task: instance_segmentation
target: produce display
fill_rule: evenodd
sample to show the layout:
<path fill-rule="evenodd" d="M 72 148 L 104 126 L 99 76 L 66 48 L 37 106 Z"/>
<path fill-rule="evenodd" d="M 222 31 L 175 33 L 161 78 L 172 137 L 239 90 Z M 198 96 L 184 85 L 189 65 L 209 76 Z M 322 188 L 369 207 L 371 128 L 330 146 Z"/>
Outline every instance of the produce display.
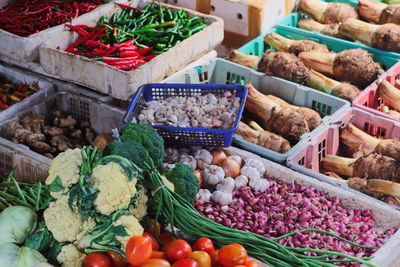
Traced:
<path fill-rule="evenodd" d="M 32 2 L 31 0 L 20 0 L 16 1 L 11 1 L 0 9 L 0 29 L 7 31 L 11 33 L 22 37 L 26 37 L 44 30 L 67 22 L 81 15 L 91 11 L 104 2 L 101 0 L 62 0 L 64 1 L 53 0 L 49 1 L 45 0 L 40 0 Z"/>
<path fill-rule="evenodd" d="M 53 158 L 58 155 L 58 153 L 74 148 L 81 148 L 85 145 L 91 144 L 95 138 L 95 133 L 90 126 L 90 122 L 82 120 L 78 120 L 72 116 L 64 113 L 58 110 L 52 110 L 47 119 L 45 114 L 37 114 L 27 115 L 23 117 L 18 121 L 14 121 L 7 124 L 8 127 L 11 134 L 11 141 L 18 144 L 24 144 L 28 146 L 33 150 L 49 158 Z"/>
<path fill-rule="evenodd" d="M 5 78 L 0 76 L 0 94 L 1 92 L 0 101 L 0 110 L 4 110 L 13 105 L 19 102 L 25 98 L 31 95 L 40 90 L 37 82 L 34 82 L 30 85 L 21 83 L 17 84 L 12 83 Z"/>
<path fill-rule="evenodd" d="M 67 47 L 65 51 L 98 60 L 119 69 L 128 71 L 134 69 L 150 60 L 156 56 L 167 51 L 178 44 L 183 40 L 202 30 L 207 26 L 200 17 L 189 17 L 187 13 L 183 10 L 172 10 L 164 7 L 155 2 L 146 5 L 142 10 L 125 4 L 118 4 L 122 10 L 120 13 L 115 13 L 109 18 L 103 16 L 98 23 L 96 27 L 90 27 L 86 25 L 65 25 L 70 29 L 78 33 L 80 38 Z"/>

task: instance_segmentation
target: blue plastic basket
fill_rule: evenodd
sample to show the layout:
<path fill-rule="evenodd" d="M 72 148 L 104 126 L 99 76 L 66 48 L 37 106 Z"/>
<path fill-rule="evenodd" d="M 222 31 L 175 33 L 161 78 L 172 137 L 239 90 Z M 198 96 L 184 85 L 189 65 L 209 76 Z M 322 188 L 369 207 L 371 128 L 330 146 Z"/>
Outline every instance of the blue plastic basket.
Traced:
<path fill-rule="evenodd" d="M 236 115 L 236 119 L 232 128 L 227 130 L 219 129 L 195 128 L 185 128 L 165 126 L 158 126 L 152 125 L 164 140 L 166 144 L 172 144 L 175 146 L 191 146 L 214 147 L 227 147 L 231 145 L 234 132 L 237 130 L 244 107 L 248 91 L 244 86 L 240 85 L 197 84 L 147 84 L 140 87 L 133 98 L 123 119 L 123 124 L 130 122 L 138 115 L 145 102 L 162 99 L 175 96 L 196 96 L 205 95 L 210 93 L 215 94 L 220 94 L 227 90 L 236 92 L 236 96 L 240 98 L 240 108 Z"/>

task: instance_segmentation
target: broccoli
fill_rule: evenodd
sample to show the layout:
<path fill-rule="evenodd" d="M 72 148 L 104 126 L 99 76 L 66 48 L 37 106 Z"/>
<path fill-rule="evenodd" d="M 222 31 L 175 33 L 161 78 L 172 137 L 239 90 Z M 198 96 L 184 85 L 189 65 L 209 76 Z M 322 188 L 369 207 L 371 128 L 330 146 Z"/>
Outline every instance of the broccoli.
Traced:
<path fill-rule="evenodd" d="M 192 167 L 183 164 L 177 163 L 173 169 L 169 171 L 165 174 L 167 179 L 172 183 L 173 183 L 175 188 L 175 192 L 185 199 L 191 203 L 193 203 L 197 194 L 199 190 L 198 185 L 199 184 L 198 179 L 194 173 L 194 171 Z"/>
<path fill-rule="evenodd" d="M 142 145 L 148 152 L 150 156 L 153 160 L 154 164 L 158 169 L 162 168 L 164 157 L 165 150 L 164 149 L 164 140 L 158 135 L 157 131 L 150 126 L 146 125 L 139 124 L 133 123 L 128 123 L 122 127 L 121 140 L 124 142 L 129 141 L 133 141 L 137 143 Z"/>
<path fill-rule="evenodd" d="M 103 152 L 103 156 L 110 155 L 118 155 L 123 157 L 131 161 L 139 167 L 143 169 L 147 169 L 144 163 L 152 159 L 147 151 L 141 144 L 134 141 L 129 141 L 123 142 L 113 141 L 106 146 Z"/>

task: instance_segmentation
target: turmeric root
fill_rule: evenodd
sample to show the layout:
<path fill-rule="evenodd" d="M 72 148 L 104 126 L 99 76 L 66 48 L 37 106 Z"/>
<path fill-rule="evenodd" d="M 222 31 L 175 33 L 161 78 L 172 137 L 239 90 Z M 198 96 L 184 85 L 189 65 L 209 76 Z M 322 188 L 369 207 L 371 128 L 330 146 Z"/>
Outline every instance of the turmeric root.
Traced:
<path fill-rule="evenodd" d="M 240 122 L 237 130 L 235 133 L 239 135 L 244 139 L 252 143 L 259 145 L 268 149 L 270 149 L 279 153 L 285 153 L 291 149 L 290 143 L 287 140 L 280 136 L 271 132 L 263 130 L 254 130 L 244 123 Z"/>
<path fill-rule="evenodd" d="M 339 23 L 344 22 L 345 20 L 350 18 L 357 19 L 358 15 L 354 8 L 347 4 L 343 3 L 331 2 L 327 2 L 316 0 L 300 0 L 298 4 L 298 10 L 303 13 L 324 24 Z"/>

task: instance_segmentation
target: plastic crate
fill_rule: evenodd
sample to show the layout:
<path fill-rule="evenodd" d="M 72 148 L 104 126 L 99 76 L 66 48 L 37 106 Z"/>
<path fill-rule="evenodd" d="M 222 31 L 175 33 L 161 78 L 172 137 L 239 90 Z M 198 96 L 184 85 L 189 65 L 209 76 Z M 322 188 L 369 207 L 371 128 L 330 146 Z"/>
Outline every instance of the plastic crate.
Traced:
<path fill-rule="evenodd" d="M 90 120 L 91 126 L 96 133 L 109 133 L 111 129 L 120 126 L 124 111 L 100 100 L 101 99 L 110 99 L 94 92 L 90 92 L 80 87 L 66 85 L 62 87 L 58 86 L 59 90 L 42 99 L 39 103 L 32 103 L 22 109 L 16 110 L 6 116 L 1 117 L 0 124 L 0 173 L 3 175 L 7 174 L 11 169 L 15 167 L 15 178 L 19 181 L 25 181 L 29 182 L 40 181 L 44 181 L 47 176 L 47 172 L 52 160 L 29 149 L 26 145 L 13 143 L 9 141 L 10 135 L 10 130 L 7 126 L 7 122 L 17 121 L 22 117 L 29 114 L 48 114 L 48 111 L 55 108 L 72 115 L 78 119 Z"/>
<path fill-rule="evenodd" d="M 322 44 L 326 44 L 331 51 L 338 52 L 351 49 L 362 48 L 368 50 L 372 54 L 374 61 L 379 62 L 385 70 L 388 70 L 400 60 L 400 54 L 388 52 L 361 45 L 357 43 L 346 41 L 321 34 L 299 29 L 292 26 L 283 26 L 278 24 L 276 27 L 265 34 L 261 35 L 245 45 L 238 49 L 242 53 L 260 56 L 267 50 L 272 48 L 264 42 L 265 35 L 271 33 L 276 33 L 290 39 L 299 40 L 312 40 Z M 298 13 L 293 13 L 285 18 L 288 20 L 287 24 L 292 25 L 297 25 L 298 17 Z"/>
<path fill-rule="evenodd" d="M 361 48 L 367 50 L 375 56 L 383 56 L 387 58 L 390 58 L 398 60 L 400 59 L 400 53 L 391 52 L 374 48 L 358 42 L 355 42 L 333 37 L 316 32 L 305 30 L 297 27 L 299 20 L 305 16 L 297 12 L 293 12 L 285 17 L 277 23 L 276 27 L 284 29 L 291 35 L 299 35 L 308 36 L 305 34 L 311 34 L 318 38 L 322 40 L 326 40 L 328 42 L 332 42 L 332 41 L 336 42 L 340 46 L 349 46 L 352 48 Z M 332 0 L 328 2 L 333 2 Z"/>
<path fill-rule="evenodd" d="M 346 151 L 345 147 L 340 145 L 340 128 L 345 125 L 351 120 L 353 125 L 373 136 L 386 139 L 391 138 L 400 138 L 400 122 L 397 122 L 377 116 L 356 108 L 350 108 L 341 114 L 334 120 L 326 124 L 322 128 L 323 130 L 309 139 L 307 143 L 303 144 L 302 148 L 298 150 L 287 158 L 287 166 L 294 170 L 315 178 L 321 181 L 325 182 L 365 195 L 348 187 L 347 183 L 342 181 L 330 178 L 325 175 L 320 173 L 321 169 L 321 160 L 327 155 L 331 154 L 336 155 L 343 154 L 343 151 Z"/>
<path fill-rule="evenodd" d="M 294 105 L 312 108 L 320 113 L 323 117 L 322 121 L 327 122 L 334 116 L 349 108 L 350 104 L 346 101 L 323 93 L 298 84 L 275 77 L 271 77 L 238 64 L 222 59 L 214 59 L 207 65 L 197 67 L 183 74 L 164 80 L 168 83 L 188 83 L 195 84 L 199 83 L 208 84 L 239 84 L 243 85 L 247 82 L 250 82 L 264 94 L 271 94 L 277 96 Z M 310 133 L 304 134 L 299 143 L 293 146 L 291 150 L 283 154 L 265 148 L 247 141 L 238 135 L 234 135 L 233 140 L 234 145 L 252 152 L 279 163 L 285 163 L 289 155 L 293 154 L 310 135 L 318 130 L 321 126 Z"/>
<path fill-rule="evenodd" d="M 222 94 L 225 90 L 234 91 L 241 101 L 239 110 L 236 115 L 236 119 L 232 128 L 227 130 L 221 129 L 187 128 L 164 126 L 153 126 L 164 140 L 167 144 L 180 145 L 210 147 L 227 147 L 231 145 L 233 133 L 237 130 L 244 107 L 248 91 L 243 85 L 210 84 L 206 85 L 202 84 L 146 84 L 139 88 L 137 93 L 132 100 L 128 109 L 123 119 L 123 123 L 131 122 L 139 113 L 145 102 L 162 99 L 167 97 L 194 96 L 205 95 L 209 93 L 216 94 Z"/>
<path fill-rule="evenodd" d="M 369 112 L 373 114 L 393 120 L 400 121 L 400 119 L 392 116 L 388 114 L 381 112 L 381 108 L 385 105 L 383 101 L 380 98 L 377 91 L 378 89 L 378 83 L 376 82 L 371 85 L 358 96 L 353 102 L 353 106 Z M 400 62 L 394 66 L 388 71 L 385 74 L 382 78 L 387 80 L 394 85 L 396 80 L 400 79 Z"/>

